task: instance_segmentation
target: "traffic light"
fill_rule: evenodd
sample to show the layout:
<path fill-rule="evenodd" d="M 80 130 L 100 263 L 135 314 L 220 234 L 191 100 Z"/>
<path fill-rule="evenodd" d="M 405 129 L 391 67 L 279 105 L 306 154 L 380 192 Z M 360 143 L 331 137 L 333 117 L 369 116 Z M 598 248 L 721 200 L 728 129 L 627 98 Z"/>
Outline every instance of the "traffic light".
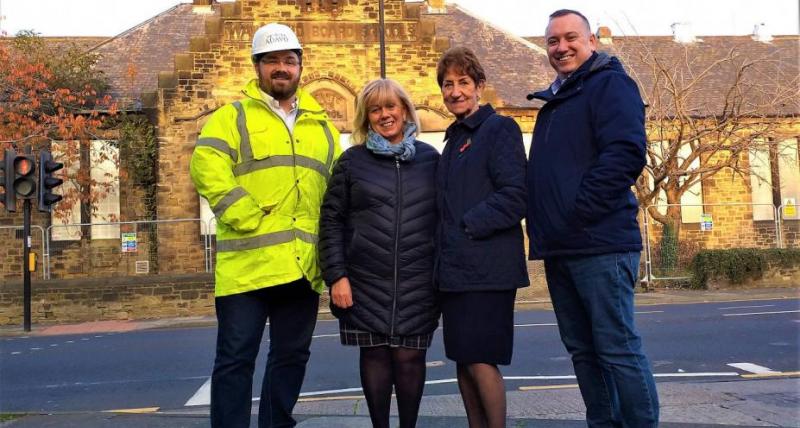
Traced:
<path fill-rule="evenodd" d="M 31 199 L 35 198 L 37 187 L 35 179 L 35 158 L 30 154 L 17 154 L 13 162 L 13 169 L 15 177 L 13 184 L 13 188 L 17 196 L 23 199 Z"/>
<path fill-rule="evenodd" d="M 59 178 L 53 177 L 53 173 L 63 168 L 63 163 L 55 162 L 50 152 L 43 150 L 39 152 L 39 184 L 40 188 L 38 196 L 38 210 L 42 212 L 51 212 L 51 206 L 62 199 L 62 195 L 52 193 L 52 189 L 56 188 L 62 184 L 63 180 Z"/>
<path fill-rule="evenodd" d="M 16 151 L 6 149 L 4 152 L 4 156 L 3 161 L 0 165 L 3 173 L 3 178 L 0 183 L 3 187 L 3 193 L 0 193 L 0 202 L 3 202 L 8 212 L 16 212 L 16 197 L 13 182 L 14 184 L 14 163 L 16 156 Z"/>

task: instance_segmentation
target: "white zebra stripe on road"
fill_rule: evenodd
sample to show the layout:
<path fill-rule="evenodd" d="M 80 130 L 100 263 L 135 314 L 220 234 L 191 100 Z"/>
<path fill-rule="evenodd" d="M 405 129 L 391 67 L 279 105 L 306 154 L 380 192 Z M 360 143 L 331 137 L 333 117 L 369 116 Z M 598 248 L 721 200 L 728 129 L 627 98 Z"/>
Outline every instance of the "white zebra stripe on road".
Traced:
<path fill-rule="evenodd" d="M 730 363 L 726 365 L 745 371 L 752 373 L 757 374 L 778 373 L 777 372 L 769 368 L 754 364 L 752 363 L 745 362 L 741 363 Z"/>

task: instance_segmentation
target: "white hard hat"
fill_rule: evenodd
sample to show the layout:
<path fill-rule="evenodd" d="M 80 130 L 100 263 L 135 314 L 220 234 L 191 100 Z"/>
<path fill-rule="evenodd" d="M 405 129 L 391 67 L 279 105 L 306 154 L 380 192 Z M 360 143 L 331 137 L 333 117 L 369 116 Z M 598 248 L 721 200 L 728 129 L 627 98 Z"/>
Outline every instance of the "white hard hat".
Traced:
<path fill-rule="evenodd" d="M 291 28 L 285 25 L 275 23 L 271 23 L 259 28 L 254 35 L 252 45 L 252 55 L 256 55 L 268 52 L 287 50 L 302 50 L 299 40 Z"/>

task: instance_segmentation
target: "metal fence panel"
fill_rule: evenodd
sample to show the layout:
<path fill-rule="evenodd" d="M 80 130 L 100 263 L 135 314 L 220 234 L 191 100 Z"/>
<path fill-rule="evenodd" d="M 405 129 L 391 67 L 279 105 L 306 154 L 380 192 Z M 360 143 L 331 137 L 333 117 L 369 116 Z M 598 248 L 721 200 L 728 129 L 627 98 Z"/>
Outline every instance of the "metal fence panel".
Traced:
<path fill-rule="evenodd" d="M 205 223 L 199 219 L 176 219 L 168 220 L 92 223 L 53 225 L 48 228 L 47 252 L 49 260 L 49 278 L 103 277 L 116 276 L 194 273 L 207 271 L 207 240 L 201 233 Z"/>
<path fill-rule="evenodd" d="M 4 252 L 0 258 L 0 274 L 1 282 L 21 281 L 23 265 L 23 243 L 22 239 L 23 229 L 23 225 L 17 226 L 0 226 L 0 242 L 7 243 L 4 247 Z M 35 225 L 31 225 L 31 251 L 37 254 L 37 259 L 36 268 L 43 279 L 46 278 L 47 269 L 47 261 L 45 245 L 45 231 L 41 226 Z M 32 277 L 37 276 L 39 274 L 33 273 Z"/>
<path fill-rule="evenodd" d="M 670 204 L 653 205 L 645 208 L 645 216 L 643 238 L 645 245 L 647 280 L 685 280 L 691 278 L 690 268 L 692 259 L 701 249 L 754 248 L 781 248 L 781 232 L 780 219 L 774 206 L 770 204 L 728 203 L 711 204 L 693 205 L 682 204 L 683 207 L 696 206 L 703 208 L 703 214 L 697 223 L 682 223 L 677 234 L 669 232 L 668 228 L 654 219 L 653 210 L 664 209 L 682 205 Z M 768 207 L 772 217 L 767 220 L 754 220 L 753 211 L 758 207 Z"/>
<path fill-rule="evenodd" d="M 779 230 L 781 242 L 781 248 L 800 248 L 800 208 L 795 204 L 784 204 L 778 208 L 778 212 L 780 221 L 780 226 Z"/>

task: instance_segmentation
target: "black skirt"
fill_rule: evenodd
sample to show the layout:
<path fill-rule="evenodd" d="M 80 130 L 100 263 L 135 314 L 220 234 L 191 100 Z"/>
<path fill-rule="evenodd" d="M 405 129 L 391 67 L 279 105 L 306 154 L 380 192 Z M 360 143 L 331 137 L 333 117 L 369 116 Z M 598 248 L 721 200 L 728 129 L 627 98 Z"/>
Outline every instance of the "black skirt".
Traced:
<path fill-rule="evenodd" d="M 503 365 L 509 365 L 512 357 L 514 330 L 514 306 L 516 289 L 496 291 L 452 292 L 440 293 L 443 325 L 443 335 L 446 357 L 459 363 L 481 363 Z"/>

